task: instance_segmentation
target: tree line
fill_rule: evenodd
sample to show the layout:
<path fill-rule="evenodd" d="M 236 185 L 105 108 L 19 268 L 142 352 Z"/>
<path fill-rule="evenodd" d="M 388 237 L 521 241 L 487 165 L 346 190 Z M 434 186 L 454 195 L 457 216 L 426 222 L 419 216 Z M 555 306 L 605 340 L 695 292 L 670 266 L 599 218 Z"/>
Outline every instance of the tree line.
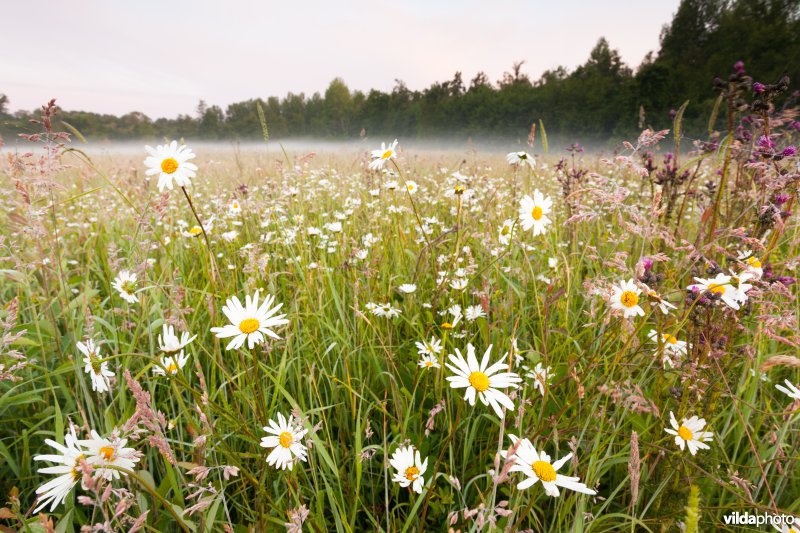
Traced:
<path fill-rule="evenodd" d="M 741 60 L 754 80 L 772 83 L 786 74 L 794 81 L 800 79 L 800 3 L 796 0 L 682 0 L 671 22 L 662 28 L 659 51 L 649 54 L 635 70 L 626 64 L 605 38 L 600 39 L 584 64 L 571 71 L 564 67 L 548 70 L 534 81 L 523 72 L 524 61 L 514 63 L 511 69 L 493 83 L 483 71 L 466 81 L 461 72 L 422 90 L 411 90 L 399 79 L 391 91 L 352 91 L 340 77 L 333 80 L 322 94 L 289 93 L 284 97 L 255 98 L 221 107 L 200 102 L 194 115 L 152 119 L 137 111 L 120 116 L 80 111 L 60 111 L 58 118 L 91 139 L 111 140 L 173 138 L 204 139 L 255 139 L 261 137 L 260 106 L 272 138 L 310 137 L 351 140 L 363 135 L 411 138 L 483 138 L 526 139 L 532 123 L 542 120 L 548 134 L 573 138 L 586 142 L 606 142 L 635 135 L 644 125 L 659 129 L 671 125 L 671 112 L 689 99 L 683 120 L 688 134 L 700 135 L 704 131 L 717 95 L 713 89 L 715 75 L 725 79 L 734 63 Z M 38 116 L 38 110 L 9 113 L 8 98 L 0 94 L 0 133 L 6 137 L 30 129 L 29 120 Z"/>

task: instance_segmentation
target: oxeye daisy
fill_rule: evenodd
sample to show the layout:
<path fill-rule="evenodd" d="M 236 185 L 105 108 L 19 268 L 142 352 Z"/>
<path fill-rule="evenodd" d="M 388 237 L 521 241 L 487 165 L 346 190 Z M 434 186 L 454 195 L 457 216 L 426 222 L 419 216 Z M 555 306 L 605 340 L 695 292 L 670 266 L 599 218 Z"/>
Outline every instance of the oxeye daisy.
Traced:
<path fill-rule="evenodd" d="M 92 390 L 102 393 L 110 390 L 110 378 L 115 376 L 114 372 L 108 369 L 108 362 L 103 360 L 100 354 L 99 346 L 96 345 L 92 339 L 88 339 L 85 343 L 77 341 L 76 346 L 84 356 L 83 361 L 85 364 L 84 371 L 91 376 Z"/>
<path fill-rule="evenodd" d="M 508 460 L 514 459 L 514 464 L 510 467 L 509 472 L 521 472 L 527 477 L 516 486 L 521 490 L 526 489 L 541 481 L 547 495 L 554 497 L 560 496 L 559 487 L 590 495 L 595 495 L 596 491 L 588 488 L 585 484 L 580 482 L 578 477 L 566 476 L 556 473 L 572 456 L 572 452 L 553 462 L 547 453 L 538 451 L 527 438 L 519 439 L 514 435 L 508 435 L 512 442 L 516 446 L 516 450 L 509 458 L 506 451 L 501 452 L 502 456 Z"/>
<path fill-rule="evenodd" d="M 746 299 L 746 295 L 740 292 L 740 289 L 734 286 L 732 277 L 719 272 L 715 277 L 710 279 L 698 278 L 694 278 L 697 283 L 689 286 L 689 290 L 697 290 L 710 293 L 712 298 L 722 300 L 726 305 L 735 310 L 740 309 L 741 304 Z"/>
<path fill-rule="evenodd" d="M 153 365 L 153 373 L 157 375 L 174 375 L 185 366 L 186 362 L 188 361 L 189 355 L 184 355 L 183 351 L 174 355 L 163 355 L 160 359 L 160 365 Z"/>
<path fill-rule="evenodd" d="M 547 215 L 551 212 L 552 205 L 552 201 L 550 197 L 545 197 L 539 190 L 534 190 L 533 197 L 525 195 L 520 202 L 519 215 L 519 219 L 523 230 L 533 229 L 533 236 L 535 237 L 545 233 L 546 227 L 552 223 Z"/>
<path fill-rule="evenodd" d="M 761 260 L 749 250 L 745 250 L 737 253 L 737 260 L 744 262 L 747 266 L 747 271 L 751 273 L 755 279 L 760 279 L 763 274 L 763 266 Z"/>
<path fill-rule="evenodd" d="M 423 355 L 418 362 L 418 366 L 422 368 L 440 368 L 440 364 L 437 359 L 434 355 Z"/>
<path fill-rule="evenodd" d="M 120 478 L 120 475 L 128 475 L 119 470 L 105 467 L 112 466 L 132 470 L 142 455 L 134 449 L 125 447 L 127 439 L 114 436 L 110 439 L 102 437 L 95 431 L 91 430 L 91 439 L 78 441 L 86 450 L 87 457 L 86 462 L 95 468 L 96 475 L 109 481 Z"/>
<path fill-rule="evenodd" d="M 550 366 L 544 367 L 540 361 L 534 368 L 526 373 L 526 377 L 533 380 L 533 385 L 536 390 L 537 388 L 544 397 L 546 387 L 549 386 L 549 381 L 555 374 L 551 372 Z"/>
<path fill-rule="evenodd" d="M 166 354 L 171 354 L 182 351 L 184 347 L 193 341 L 196 337 L 196 335 L 190 336 L 189 332 L 182 332 L 180 339 L 175 333 L 174 327 L 170 325 L 164 324 L 162 330 L 162 334 L 159 334 L 158 341 L 159 349 Z"/>
<path fill-rule="evenodd" d="M 488 347 L 480 363 L 478 363 L 473 345 L 468 343 L 466 359 L 457 348 L 456 355 L 450 354 L 447 359 L 453 364 L 446 364 L 447 368 L 456 375 L 447 377 L 452 388 L 466 388 L 465 399 L 471 406 L 475 405 L 476 395 L 484 405 L 490 405 L 497 415 L 502 419 L 503 415 L 502 407 L 513 409 L 514 405 L 510 398 L 499 389 L 516 388 L 522 380 L 515 372 L 500 372 L 508 367 L 508 362 L 502 359 L 493 365 L 489 366 L 489 362 L 492 346 Z"/>
<path fill-rule="evenodd" d="M 410 181 L 406 181 L 406 188 L 409 193 L 409 194 L 413 194 L 417 192 L 418 188 L 418 186 L 416 182 L 412 181 L 408 180 Z"/>
<path fill-rule="evenodd" d="M 435 355 L 441 353 L 442 349 L 442 341 L 432 336 L 430 341 L 417 341 L 415 344 L 420 355 Z"/>
<path fill-rule="evenodd" d="M 178 145 L 177 141 L 172 141 L 169 145 L 158 145 L 155 149 L 149 146 L 145 146 L 146 151 L 151 155 L 143 161 L 148 168 L 146 176 L 158 175 L 158 188 L 161 193 L 165 189 L 173 190 L 173 181 L 180 187 L 185 187 L 191 185 L 191 179 L 195 177 L 198 167 L 189 161 L 195 157 L 194 153 L 184 145 Z"/>
<path fill-rule="evenodd" d="M 292 418 L 287 419 L 283 414 L 277 413 L 277 422 L 271 419 L 263 429 L 269 435 L 261 439 L 260 447 L 273 449 L 265 460 L 269 465 L 279 469 L 287 469 L 292 470 L 295 460 L 307 461 L 307 448 L 301 441 L 307 432 L 302 426 L 292 424 Z"/>
<path fill-rule="evenodd" d="M 683 451 L 685 447 L 689 449 L 691 455 L 695 455 L 698 449 L 709 449 L 709 447 L 705 442 L 713 440 L 713 432 L 702 431 L 706 425 L 705 420 L 696 416 L 683 419 L 680 425 L 677 422 L 672 411 L 670 413 L 670 422 L 673 429 L 665 428 L 666 432 L 675 436 L 675 442 Z"/>
<path fill-rule="evenodd" d="M 672 366 L 674 366 L 673 359 L 669 356 L 685 357 L 688 352 L 687 342 L 679 340 L 673 335 L 669 333 L 663 333 L 659 343 L 659 335 L 656 330 L 651 329 L 648 334 L 648 338 L 654 342 L 662 345 L 664 354 L 663 362 Z"/>
<path fill-rule="evenodd" d="M 414 449 L 413 445 L 402 446 L 395 450 L 390 460 L 390 464 L 396 471 L 392 480 L 404 488 L 409 487 L 416 493 L 421 493 L 425 483 L 423 475 L 427 471 L 428 459 L 422 461 L 419 451 Z"/>
<path fill-rule="evenodd" d="M 644 292 L 649 299 L 651 304 L 656 306 L 660 309 L 663 314 L 668 314 L 672 310 L 676 309 L 676 306 L 665 300 L 662 296 L 645 284 L 641 284 L 644 286 Z"/>
<path fill-rule="evenodd" d="M 796 386 L 791 383 L 787 378 L 784 383 L 785 383 L 786 387 L 780 384 L 776 384 L 775 388 L 787 395 L 791 398 L 795 400 L 800 400 L 800 389 Z"/>
<path fill-rule="evenodd" d="M 506 219 L 500 227 L 498 231 L 498 240 L 502 245 L 507 246 L 510 242 L 513 236 L 514 230 L 514 221 L 510 219 Z"/>
<path fill-rule="evenodd" d="M 611 308 L 622 311 L 624 319 L 638 315 L 644 316 L 644 311 L 639 304 L 639 297 L 641 293 L 641 289 L 636 285 L 632 278 L 627 281 L 621 281 L 619 285 L 613 287 L 613 292 L 611 298 Z"/>
<path fill-rule="evenodd" d="M 259 292 L 257 289 L 252 298 L 246 294 L 246 302 L 244 307 L 236 296 L 229 298 L 222 310 L 225 315 L 231 323 L 222 327 L 212 327 L 211 332 L 216 334 L 217 338 L 233 338 L 225 350 L 240 349 L 247 341 L 249 350 L 265 340 L 265 335 L 275 339 L 281 338 L 270 328 L 288 324 L 285 314 L 275 315 L 283 305 L 279 304 L 273 307 L 274 296 L 268 294 L 259 308 Z"/>
<path fill-rule="evenodd" d="M 398 290 L 403 293 L 408 294 L 414 293 L 418 287 L 414 284 L 410 284 L 406 283 L 406 284 L 399 285 Z"/>
<path fill-rule="evenodd" d="M 481 305 L 468 306 L 465 312 L 465 317 L 467 321 L 472 322 L 482 317 L 486 317 L 486 314 L 483 309 Z"/>
<path fill-rule="evenodd" d="M 134 303 L 138 302 L 138 298 L 136 295 L 136 289 L 137 275 L 127 270 L 122 270 L 116 277 L 112 283 L 112 288 L 116 289 L 121 297 L 129 303 Z"/>
<path fill-rule="evenodd" d="M 56 478 L 50 480 L 40 486 L 36 490 L 38 504 L 33 513 L 37 513 L 50 503 L 49 511 L 53 512 L 57 506 L 64 502 L 68 494 L 82 477 L 82 468 L 81 464 L 86 458 L 85 451 L 79 443 L 73 426 L 64 437 L 64 446 L 50 439 L 45 439 L 45 443 L 56 450 L 58 454 L 37 455 L 33 459 L 37 461 L 45 461 L 58 464 L 54 466 L 40 468 L 37 472 L 45 474 L 59 474 Z"/>
<path fill-rule="evenodd" d="M 386 162 L 396 157 L 396 149 L 398 142 L 396 138 L 387 148 L 386 143 L 382 143 L 381 148 L 377 150 L 372 150 L 371 155 L 372 160 L 368 165 L 370 169 L 382 169 Z"/>
<path fill-rule="evenodd" d="M 535 160 L 533 156 L 529 154 L 525 151 L 518 151 L 516 152 L 511 152 L 506 155 L 506 160 L 510 165 L 519 166 L 527 165 L 531 168 L 535 168 Z"/>

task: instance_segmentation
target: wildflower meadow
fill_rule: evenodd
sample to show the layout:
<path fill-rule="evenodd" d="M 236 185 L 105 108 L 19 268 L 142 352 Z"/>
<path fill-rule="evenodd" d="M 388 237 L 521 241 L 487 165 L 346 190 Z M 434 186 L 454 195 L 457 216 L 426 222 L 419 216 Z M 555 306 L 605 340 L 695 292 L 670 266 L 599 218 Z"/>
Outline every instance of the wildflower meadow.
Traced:
<path fill-rule="evenodd" d="M 681 129 L 685 106 L 676 110 L 669 130 L 644 129 L 638 137 L 602 152 L 549 144 L 545 122 L 534 122 L 529 138 L 504 150 L 404 148 L 403 138 L 364 139 L 354 149 L 309 154 L 276 149 L 259 106 L 265 149 L 212 152 L 179 137 L 120 154 L 88 152 L 77 127 L 56 128 L 56 101 L 43 105 L 33 132 L 2 148 L 0 208 L 0 525 L 2 531 L 316 531 L 549 531 L 580 532 L 751 531 L 725 518 L 745 511 L 771 520 L 766 526 L 787 533 L 800 513 L 800 371 L 797 285 L 800 239 L 796 222 L 800 125 L 789 79 L 759 84 L 738 62 L 718 88 L 705 139 L 687 137 Z"/>

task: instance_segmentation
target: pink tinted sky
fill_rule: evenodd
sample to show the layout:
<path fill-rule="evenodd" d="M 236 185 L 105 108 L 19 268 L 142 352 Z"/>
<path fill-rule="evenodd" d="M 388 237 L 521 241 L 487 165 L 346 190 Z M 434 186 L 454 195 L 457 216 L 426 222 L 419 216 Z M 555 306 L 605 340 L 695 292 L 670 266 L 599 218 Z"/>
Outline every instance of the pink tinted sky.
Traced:
<path fill-rule="evenodd" d="M 481 70 L 497 81 L 514 61 L 525 60 L 524 71 L 534 78 L 561 64 L 571 69 L 584 62 L 597 40 L 604 35 L 629 65 L 637 66 L 648 51 L 657 50 L 659 33 L 677 8 L 679 0 L 607 0 L 527 0 L 407 0 L 401 3 L 384 0 L 353 0 L 343 3 L 313 0 L 299 2 L 179 0 L 171 1 L 142 0 L 128 3 L 94 0 L 69 2 L 40 3 L 24 1 L 6 2 L 3 9 L 4 26 L 0 38 L 0 92 L 9 95 L 11 109 L 33 109 L 54 96 L 64 108 L 119 114 L 135 110 L 156 117 L 192 113 L 199 99 L 222 106 L 253 97 L 282 96 L 289 92 L 322 93 L 332 78 L 340 75 L 353 90 L 391 89 L 397 77 L 413 89 L 422 89 L 432 82 L 448 79 L 459 69 L 466 82 Z"/>

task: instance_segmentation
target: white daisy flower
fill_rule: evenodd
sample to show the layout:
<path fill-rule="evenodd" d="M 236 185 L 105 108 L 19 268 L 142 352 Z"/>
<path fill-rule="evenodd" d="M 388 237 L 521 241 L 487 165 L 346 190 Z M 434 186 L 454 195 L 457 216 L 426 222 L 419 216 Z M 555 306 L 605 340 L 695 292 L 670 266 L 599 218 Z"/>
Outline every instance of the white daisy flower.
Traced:
<path fill-rule="evenodd" d="M 656 305 L 660 310 L 664 314 L 668 314 L 672 310 L 676 309 L 676 306 L 665 300 L 664 300 L 662 296 L 645 284 L 641 284 L 643 285 L 645 294 L 651 299 L 651 304 Z"/>
<path fill-rule="evenodd" d="M 91 376 L 92 390 L 100 393 L 105 392 L 110 390 L 110 378 L 115 376 L 114 372 L 108 369 L 108 362 L 103 360 L 100 354 L 99 346 L 96 345 L 92 339 L 87 339 L 86 343 L 81 342 L 77 342 L 76 346 L 84 356 L 83 361 L 85 364 L 84 371 Z"/>
<path fill-rule="evenodd" d="M 514 231 L 514 221 L 510 219 L 506 219 L 500 227 L 499 229 L 498 240 L 502 246 L 506 246 L 509 244 L 513 236 Z"/>
<path fill-rule="evenodd" d="M 56 450 L 58 454 L 36 455 L 33 460 L 57 463 L 57 466 L 40 468 L 37 472 L 45 474 L 58 474 L 57 477 L 48 481 L 36 489 L 38 506 L 33 511 L 34 515 L 50 503 L 49 512 L 53 512 L 57 506 L 63 503 L 71 490 L 82 477 L 80 462 L 86 460 L 85 451 L 80 445 L 73 426 L 64 437 L 64 446 L 50 439 L 45 439 L 45 443 Z"/>
<path fill-rule="evenodd" d="M 180 351 L 180 353 L 175 355 L 161 355 L 160 362 L 161 366 L 154 365 L 152 370 L 154 374 L 163 376 L 168 374 L 173 375 L 177 374 L 179 370 L 182 370 L 189 358 L 189 354 L 185 355 L 183 351 Z"/>
<path fill-rule="evenodd" d="M 138 302 L 138 298 L 136 295 L 136 289 L 137 275 L 127 270 L 122 270 L 116 277 L 112 283 L 112 288 L 118 291 L 119 295 L 126 301 L 129 303 L 134 303 Z"/>
<path fill-rule="evenodd" d="M 402 446 L 395 450 L 390 460 L 390 464 L 396 471 L 392 481 L 398 483 L 404 488 L 411 486 L 414 492 L 421 494 L 425 483 L 423 475 L 427 469 L 428 459 L 423 462 L 420 455 L 419 451 L 414 449 L 412 445 L 407 446 Z"/>
<path fill-rule="evenodd" d="M 515 453 L 511 457 L 507 457 L 507 451 L 501 452 L 502 456 L 509 460 L 513 458 L 514 462 L 509 471 L 522 473 L 527 477 L 516 486 L 521 490 L 526 489 L 541 481 L 547 495 L 554 497 L 560 496 L 559 487 L 589 495 L 595 495 L 596 491 L 588 488 L 585 484 L 580 482 L 578 477 L 565 476 L 557 473 L 560 468 L 571 459 L 573 453 L 569 453 L 560 459 L 552 462 L 550 456 L 543 451 L 539 453 L 528 438 L 524 438 L 520 441 L 515 435 L 508 435 L 514 445 L 519 442 Z"/>
<path fill-rule="evenodd" d="M 373 160 L 369 163 L 369 169 L 382 169 L 384 165 L 387 161 L 396 157 L 396 149 L 398 142 L 396 138 L 388 147 L 382 142 L 381 149 L 371 151 L 371 157 Z"/>
<path fill-rule="evenodd" d="M 763 274 L 763 267 L 760 259 L 749 250 L 744 250 L 737 253 L 737 260 L 744 262 L 747 266 L 747 271 L 751 273 L 754 279 L 760 279 Z"/>
<path fill-rule="evenodd" d="M 398 290 L 403 293 L 408 294 L 414 293 L 416 291 L 417 287 L 415 284 L 411 284 L 407 283 L 405 284 L 399 285 Z"/>
<path fill-rule="evenodd" d="M 282 413 L 277 413 L 277 422 L 271 419 L 263 429 L 269 435 L 261 439 L 260 447 L 273 449 L 265 460 L 268 464 L 278 469 L 287 469 L 292 470 L 295 460 L 307 461 L 307 448 L 301 441 L 308 431 L 299 426 L 293 425 L 291 417 L 287 420 Z"/>
<path fill-rule="evenodd" d="M 671 356 L 674 356 L 680 359 L 687 356 L 688 352 L 688 346 L 687 342 L 678 340 L 675 336 L 668 333 L 663 333 L 659 343 L 659 336 L 656 330 L 651 329 L 648 334 L 648 338 L 655 343 L 663 345 L 663 362 L 671 367 L 675 365 Z"/>
<path fill-rule="evenodd" d="M 190 336 L 189 332 L 182 332 L 180 338 L 176 335 L 174 327 L 170 325 L 164 324 L 162 328 L 162 332 L 158 337 L 158 341 L 159 349 L 166 354 L 171 354 L 179 352 L 196 338 L 196 335 Z"/>
<path fill-rule="evenodd" d="M 265 341 L 265 335 L 274 339 L 280 338 L 271 328 L 284 325 L 289 323 L 284 314 L 273 316 L 281 309 L 282 303 L 272 307 L 275 297 L 269 294 L 259 308 L 259 293 L 257 289 L 252 298 L 246 294 L 246 302 L 244 307 L 236 296 L 229 298 L 222 310 L 231 323 L 222 327 L 212 327 L 211 332 L 216 334 L 217 338 L 225 338 L 234 337 L 227 346 L 225 350 L 240 349 L 247 340 L 249 349 Z"/>
<path fill-rule="evenodd" d="M 517 384 L 523 380 L 515 373 L 507 371 L 502 373 L 501 370 L 508 369 L 508 362 L 502 359 L 493 365 L 489 366 L 489 361 L 492 345 L 487 348 L 482 360 L 479 364 L 475 355 L 475 347 L 471 344 L 467 344 L 467 358 L 465 359 L 459 350 L 455 350 L 457 355 L 449 354 L 448 359 L 452 364 L 446 364 L 447 368 L 456 375 L 447 377 L 452 388 L 466 388 L 465 399 L 471 406 L 475 405 L 476 395 L 484 405 L 490 405 L 497 415 L 502 419 L 503 415 L 502 407 L 513 409 L 514 405 L 510 398 L 499 389 L 517 388 Z"/>
<path fill-rule="evenodd" d="M 418 366 L 422 368 L 440 368 L 440 364 L 436 356 L 427 354 L 422 356 L 418 362 Z"/>
<path fill-rule="evenodd" d="M 144 146 L 150 156 L 145 159 L 144 163 L 148 168 L 146 176 L 158 175 L 158 188 L 161 193 L 165 188 L 173 190 L 173 181 L 180 187 L 185 187 L 191 185 L 191 179 L 195 177 L 198 167 L 189 161 L 196 156 L 190 149 L 184 145 L 179 146 L 176 140 L 167 145 L 159 145 L 154 149 L 149 146 Z"/>
<path fill-rule="evenodd" d="M 96 475 L 109 481 L 120 478 L 120 475 L 128 475 L 118 470 L 104 467 L 112 466 L 132 470 L 142 455 L 134 449 L 125 447 L 128 439 L 113 437 L 109 439 L 100 436 L 96 431 L 91 430 L 91 439 L 78 441 L 86 450 L 86 462 L 94 467 Z"/>
<path fill-rule="evenodd" d="M 666 432 L 675 436 L 675 442 L 683 451 L 686 446 L 692 455 L 695 455 L 698 449 L 709 449 L 709 446 L 703 442 L 713 440 L 713 432 L 702 431 L 707 424 L 704 419 L 693 416 L 688 419 L 684 418 L 679 426 L 672 411 L 670 414 L 670 422 L 673 429 L 665 428 Z"/>
<path fill-rule="evenodd" d="M 420 355 L 435 355 L 441 353 L 442 349 L 442 341 L 432 336 L 429 342 L 423 341 L 417 341 L 415 344 Z"/>
<path fill-rule="evenodd" d="M 476 320 L 481 317 L 486 317 L 486 314 L 483 309 L 481 305 L 468 306 L 465 312 L 465 317 L 467 321 L 472 322 Z"/>
<path fill-rule="evenodd" d="M 449 284 L 452 289 L 460 291 L 465 289 L 469 283 L 468 279 L 464 278 L 457 278 L 450 281 Z"/>
<path fill-rule="evenodd" d="M 539 191 L 535 189 L 532 199 L 529 195 L 524 196 L 520 202 L 519 215 L 519 219 L 523 230 L 533 229 L 533 236 L 535 237 L 545 233 L 546 227 L 552 223 L 547 215 L 551 212 L 552 205 L 552 201 L 550 197 L 546 197 Z"/>
<path fill-rule="evenodd" d="M 534 388 L 539 390 L 543 397 L 544 396 L 546 387 L 549 386 L 549 381 L 555 374 L 551 372 L 551 367 L 544 367 L 540 361 L 534 368 L 526 373 L 526 377 L 533 380 L 533 384 Z"/>
<path fill-rule="evenodd" d="M 795 400 L 800 400 L 800 389 L 796 386 L 791 383 L 788 379 L 785 380 L 786 388 L 780 384 L 776 384 L 776 389 L 777 389 L 787 395 L 791 398 Z"/>
<path fill-rule="evenodd" d="M 635 315 L 644 316 L 644 311 L 638 303 L 641 290 L 635 283 L 632 278 L 627 281 L 621 281 L 619 285 L 613 287 L 614 291 L 611 297 L 611 308 L 622 311 L 624 318 L 634 317 Z"/>
<path fill-rule="evenodd" d="M 518 166 L 522 166 L 527 165 L 531 168 L 535 168 L 535 160 L 533 156 L 529 154 L 525 151 L 509 152 L 506 157 L 507 162 L 511 165 Z"/>
<path fill-rule="evenodd" d="M 417 192 L 418 188 L 418 186 L 416 182 L 408 180 L 407 182 L 406 180 L 406 188 L 409 193 L 409 194 L 413 194 Z"/>
<path fill-rule="evenodd" d="M 719 272 L 713 279 L 694 278 L 697 283 L 689 286 L 689 290 L 698 290 L 704 292 L 709 292 L 719 297 L 726 305 L 735 310 L 740 309 L 741 303 L 747 299 L 746 295 L 740 292 L 739 288 L 734 286 L 732 277 Z"/>

